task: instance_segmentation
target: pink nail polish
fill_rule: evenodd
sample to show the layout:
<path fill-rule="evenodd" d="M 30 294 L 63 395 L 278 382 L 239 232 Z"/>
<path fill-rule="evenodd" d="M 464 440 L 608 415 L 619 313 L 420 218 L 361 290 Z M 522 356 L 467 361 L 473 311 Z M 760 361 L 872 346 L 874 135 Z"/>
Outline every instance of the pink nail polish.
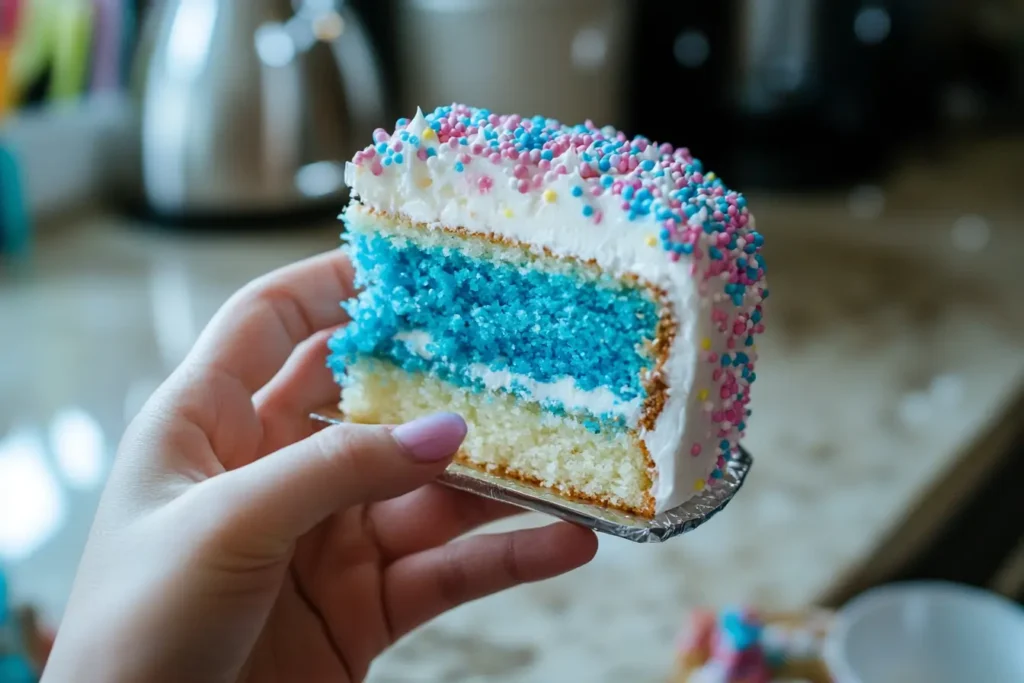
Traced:
<path fill-rule="evenodd" d="M 403 447 L 413 460 L 421 462 L 433 462 L 450 457 L 455 453 L 467 434 L 467 425 L 461 416 L 451 413 L 440 413 L 425 417 L 400 425 L 392 430 L 392 436 Z"/>

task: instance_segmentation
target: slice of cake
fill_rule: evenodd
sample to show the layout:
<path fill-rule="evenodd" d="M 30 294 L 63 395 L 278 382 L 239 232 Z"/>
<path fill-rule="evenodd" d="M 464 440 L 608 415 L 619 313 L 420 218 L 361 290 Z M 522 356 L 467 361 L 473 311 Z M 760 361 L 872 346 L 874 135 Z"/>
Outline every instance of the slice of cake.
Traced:
<path fill-rule="evenodd" d="M 823 643 L 831 621 L 831 613 L 816 610 L 788 613 L 761 614 L 751 609 L 716 611 L 695 609 L 682 636 L 672 683 L 831 683 L 832 678 L 822 658 Z"/>
<path fill-rule="evenodd" d="M 353 321 L 331 340 L 330 364 L 342 387 L 341 409 L 348 421 L 393 424 L 439 410 L 459 412 L 470 430 L 458 457 L 462 463 L 547 487 L 564 495 L 648 517 L 677 506 L 715 481 L 744 434 L 766 290 L 760 237 L 742 195 L 730 190 L 687 151 L 587 123 L 570 127 L 542 117 L 525 118 L 455 105 L 398 121 L 395 132 L 376 131 L 374 144 L 357 153 L 345 173 L 354 198 L 342 215 L 361 293 L 345 305 Z"/>

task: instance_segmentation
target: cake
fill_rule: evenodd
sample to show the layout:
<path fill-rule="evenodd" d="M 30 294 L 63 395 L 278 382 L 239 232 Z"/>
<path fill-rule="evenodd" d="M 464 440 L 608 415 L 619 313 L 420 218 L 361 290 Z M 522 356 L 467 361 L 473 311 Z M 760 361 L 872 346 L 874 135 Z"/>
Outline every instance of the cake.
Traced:
<path fill-rule="evenodd" d="M 832 679 L 822 659 L 823 642 L 832 616 L 824 611 L 811 610 L 789 613 L 761 614 L 752 609 L 730 609 L 719 612 L 701 609 L 693 611 L 680 643 L 673 683 L 831 683 Z"/>
<path fill-rule="evenodd" d="M 373 144 L 356 153 L 344 172 L 352 198 L 343 213 L 345 246 L 355 267 L 359 295 L 343 304 L 352 321 L 331 338 L 329 364 L 341 386 L 340 412 L 351 422 L 393 424 L 441 410 L 461 413 L 470 429 L 456 460 L 502 477 L 534 483 L 564 496 L 648 518 L 679 505 L 718 480 L 745 432 L 766 288 L 761 243 L 744 196 L 729 189 L 684 148 L 677 149 L 590 123 L 569 126 L 548 118 L 495 114 L 483 109 L 454 104 L 398 121 L 394 131 L 375 130 Z"/>

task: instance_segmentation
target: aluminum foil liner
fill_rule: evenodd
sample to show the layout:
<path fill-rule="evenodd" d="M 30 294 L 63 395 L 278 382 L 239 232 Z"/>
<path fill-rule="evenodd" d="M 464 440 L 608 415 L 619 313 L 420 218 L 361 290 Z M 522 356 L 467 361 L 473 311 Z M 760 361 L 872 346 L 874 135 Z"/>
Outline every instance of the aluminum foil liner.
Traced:
<path fill-rule="evenodd" d="M 440 482 L 452 488 L 469 492 L 537 512 L 547 514 L 592 530 L 639 543 L 652 543 L 661 542 L 696 529 L 724 508 L 742 486 L 753 462 L 749 453 L 741 447 L 737 456 L 727 461 L 722 478 L 680 506 L 647 519 L 621 511 L 609 510 L 593 504 L 567 500 L 546 489 L 531 484 L 500 478 L 492 474 L 456 463 L 451 464 L 440 478 Z M 311 416 L 315 421 L 339 425 L 345 421 L 339 411 L 332 407 L 313 412 Z"/>

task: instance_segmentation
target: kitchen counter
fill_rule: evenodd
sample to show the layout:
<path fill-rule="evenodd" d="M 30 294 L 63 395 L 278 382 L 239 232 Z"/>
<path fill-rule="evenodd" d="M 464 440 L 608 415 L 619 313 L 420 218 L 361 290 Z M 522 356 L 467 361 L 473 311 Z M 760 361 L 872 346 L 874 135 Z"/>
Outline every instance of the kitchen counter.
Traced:
<path fill-rule="evenodd" d="M 663 679 L 671 664 L 673 639 L 687 607 L 750 600 L 770 607 L 798 606 L 827 599 L 897 563 L 947 515 L 968 485 L 994 466 L 1002 451 L 999 435 L 1017 424 L 1024 383 L 1024 293 L 1019 259 L 1024 255 L 1024 139 L 963 146 L 946 157 L 910 164 L 879 188 L 860 188 L 848 196 L 811 198 L 750 197 L 766 246 L 770 292 L 747 446 L 756 460 L 747 484 L 725 513 L 691 534 L 662 545 L 643 546 L 604 537 L 595 562 L 570 576 L 526 587 L 459 609 L 410 636 L 377 663 L 370 681 L 654 681 Z M 4 333 L 0 362 L 0 486 L 0 562 L 5 558 L 16 597 L 38 603 L 51 618 L 59 616 L 112 452 L 125 423 L 185 352 L 220 303 L 246 280 L 277 266 L 336 245 L 336 224 L 301 230 L 224 235 L 158 232 L 126 219 L 102 214 L 70 219 L 41 238 L 32 262 L 0 272 L 0 319 Z M 534 515 L 515 524 L 544 522 Z"/>

